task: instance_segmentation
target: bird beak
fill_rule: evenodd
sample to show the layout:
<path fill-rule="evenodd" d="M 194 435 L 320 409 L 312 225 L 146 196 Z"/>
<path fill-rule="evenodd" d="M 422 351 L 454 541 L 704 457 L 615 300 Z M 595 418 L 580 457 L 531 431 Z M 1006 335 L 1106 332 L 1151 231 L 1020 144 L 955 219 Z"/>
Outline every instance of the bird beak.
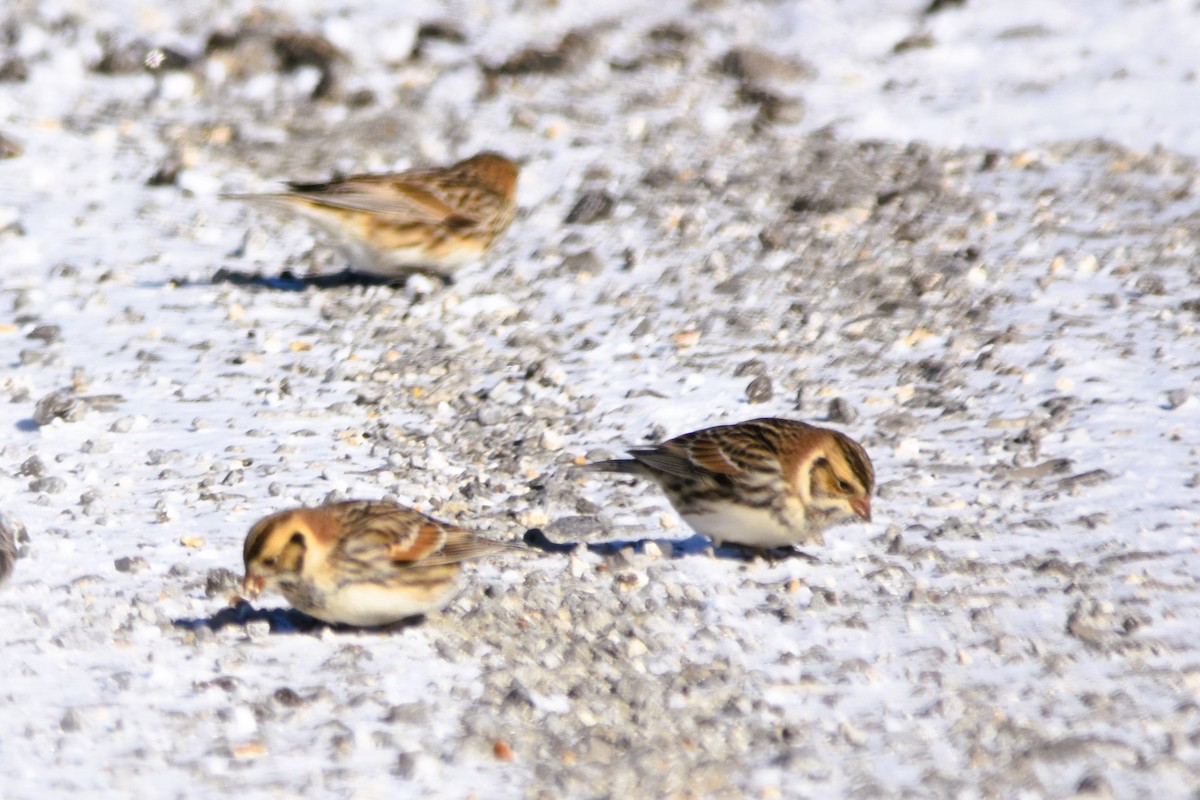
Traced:
<path fill-rule="evenodd" d="M 254 575 L 249 573 L 245 575 L 243 582 L 243 589 L 244 593 L 253 598 L 260 594 L 264 590 L 266 581 L 264 577 L 260 575 Z"/>
<path fill-rule="evenodd" d="M 870 498 L 867 496 L 852 498 L 849 503 L 853 511 L 865 522 L 871 522 Z"/>

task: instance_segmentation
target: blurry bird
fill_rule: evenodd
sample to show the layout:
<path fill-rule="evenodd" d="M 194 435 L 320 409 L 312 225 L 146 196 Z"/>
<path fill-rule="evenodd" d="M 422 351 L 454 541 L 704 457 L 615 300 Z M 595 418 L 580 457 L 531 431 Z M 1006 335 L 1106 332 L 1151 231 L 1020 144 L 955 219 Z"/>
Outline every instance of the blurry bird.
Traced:
<path fill-rule="evenodd" d="M 326 622 L 362 626 L 384 625 L 441 608 L 452 596 L 461 562 L 518 545 L 485 539 L 455 525 L 435 520 L 407 507 L 385 501 L 354 500 L 321 506 L 288 509 L 259 520 L 248 532 L 244 546 L 244 591 L 253 598 L 266 589 L 278 591 L 297 609 Z"/>
<path fill-rule="evenodd" d="M 296 212 L 318 225 L 349 255 L 354 270 L 384 278 L 402 278 L 414 272 L 426 271 L 444 275 L 483 257 L 495 241 L 506 231 L 514 216 L 519 165 L 500 154 L 485 152 L 447 167 L 411 170 L 397 173 L 352 176 L 321 183 L 289 183 L 289 191 L 263 194 L 229 194 L 224 197 L 253 201 Z"/>
<path fill-rule="evenodd" d="M 765 418 L 692 432 L 648 448 L 630 449 L 631 458 L 602 461 L 586 465 L 592 470 L 627 473 L 652 479 L 660 485 L 670 502 L 690 526 L 719 545 L 726 543 L 758 548 L 771 548 L 804 543 L 822 544 L 824 529 L 857 518 L 870 522 L 870 496 L 874 486 L 874 471 L 867 453 L 858 443 L 839 432 L 792 420 Z"/>

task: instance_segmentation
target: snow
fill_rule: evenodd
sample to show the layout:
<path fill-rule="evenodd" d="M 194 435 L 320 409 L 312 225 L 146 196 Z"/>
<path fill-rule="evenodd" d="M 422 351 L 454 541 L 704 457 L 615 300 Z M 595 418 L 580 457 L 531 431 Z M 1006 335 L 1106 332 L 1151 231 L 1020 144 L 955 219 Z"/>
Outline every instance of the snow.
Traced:
<path fill-rule="evenodd" d="M 377 93 L 377 118 L 308 100 L 316 70 L 238 76 L 210 58 L 196 72 L 99 75 L 102 33 L 200 54 L 212 29 L 232 26 L 257 6 L 243 1 L 202 13 L 155 3 L 61 0 L 7 11 L 19 33 L 2 56 L 27 59 L 29 80 L 1 85 L 0 126 L 25 152 L 0 164 L 0 326 L 3 510 L 30 532 L 12 579 L 0 592 L 0 796 L 195 797 L 237 791 L 240 796 L 632 796 L 631 781 L 648 794 L 799 796 L 1066 796 L 1088 787 L 1186 797 L 1200 781 L 1196 741 L 1200 408 L 1196 298 L 1199 14 L 1193 2 L 969 2 L 926 16 L 923 2 L 385 4 L 291 0 L 269 6 L 300 31 L 322 33 L 349 54 L 345 85 Z M 278 597 L 235 624 L 216 624 L 236 586 L 205 586 L 220 568 L 239 575 L 243 534 L 263 514 L 330 496 L 387 496 L 505 538 L 579 517 L 611 540 L 672 542 L 671 558 L 597 552 L 481 562 L 445 613 L 398 632 L 288 631 Z M 572 473 L 577 458 L 756 415 L 821 417 L 832 397 L 845 397 L 861 416 L 839 427 L 865 442 L 880 476 L 874 523 L 826 532 L 826 546 L 778 563 L 710 557 L 653 488 Z M 315 234 L 305 226 L 261 217 L 217 194 L 298 177 L 449 161 L 488 147 L 523 159 L 519 218 L 492 258 L 440 283 L 296 292 L 212 282 L 217 270 L 304 273 Z M 795 195 L 778 172 L 746 174 L 753 149 L 746 107 L 712 64 L 738 44 L 811 63 L 815 77 L 775 79 L 806 106 L 803 121 L 779 135 L 927 144 L 964 201 L 922 217 L 938 235 L 881 238 L 855 202 L 824 213 L 802 245 L 762 250 L 759 235 Z M 587 29 L 595 52 L 563 76 L 526 75 L 491 88 L 481 67 Z M 692 29 L 689 57 L 634 71 L 613 68 L 666 22 Z M 937 272 L 930 290 L 891 317 L 851 278 L 869 271 L 904 285 Z M 89 407 L 80 420 L 32 421 L 36 402 L 67 386 Z M 561 222 L 584 190 L 615 194 L 614 215 L 587 227 Z M 771 401 L 750 405 L 737 365 L 759 357 L 776 385 Z M 406 59 L 423 21 L 449 20 L 467 43 L 428 41 L 422 61 Z M 839 247 L 846 282 L 806 281 L 795 265 L 817 261 Z M 170 153 L 183 164 L 174 186 L 145 185 Z M 960 270 L 938 266 L 971 246 L 985 254 Z M 563 255 L 594 253 L 598 271 L 574 272 Z M 1052 458 L 1069 460 L 1067 471 L 1022 478 Z M 658 165 L 674 176 L 660 194 L 646 176 Z M 37 325 L 58 325 L 55 342 L 27 338 Z M 952 291 L 964 297 L 957 317 L 937 303 Z M 933 42 L 895 53 L 895 44 L 919 33 Z M 690 694 L 670 681 L 706 669 Z M 628 749 L 605 755 L 614 726 Z"/>

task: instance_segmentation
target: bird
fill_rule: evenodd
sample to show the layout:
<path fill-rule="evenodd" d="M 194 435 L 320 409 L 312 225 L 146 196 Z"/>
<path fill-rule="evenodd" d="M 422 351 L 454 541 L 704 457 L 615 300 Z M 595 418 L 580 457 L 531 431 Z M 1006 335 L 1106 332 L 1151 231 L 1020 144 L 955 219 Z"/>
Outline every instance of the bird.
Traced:
<path fill-rule="evenodd" d="M 262 518 L 251 527 L 244 542 L 244 592 L 252 598 L 269 589 L 279 592 L 298 610 L 328 623 L 367 627 L 386 625 L 439 609 L 452 598 L 461 562 L 520 545 L 486 539 L 451 523 L 439 521 L 395 502 L 376 500 L 352 500 L 317 506 L 286 509 Z"/>
<path fill-rule="evenodd" d="M 12 574 L 17 558 L 17 553 L 14 533 L 0 516 L 0 585 L 4 584 Z"/>
<path fill-rule="evenodd" d="M 444 276 L 483 257 L 508 228 L 514 216 L 519 164 L 496 152 L 483 152 L 449 166 L 380 174 L 359 174 L 316 183 L 289 182 L 287 191 L 257 194 L 226 194 L 222 197 L 261 203 L 271 207 L 296 212 L 321 228 L 349 256 L 353 270 L 376 277 L 394 279 L 425 271 Z"/>
<path fill-rule="evenodd" d="M 630 474 L 655 481 L 685 522 L 719 546 L 727 543 L 749 548 L 773 549 L 799 544 L 824 544 L 823 531 L 832 526 L 857 519 L 869 522 L 875 478 L 872 462 L 861 444 L 837 431 L 782 418 L 762 418 L 690 432 L 648 448 L 629 448 L 631 458 L 600 461 L 584 465 L 591 470 Z"/>

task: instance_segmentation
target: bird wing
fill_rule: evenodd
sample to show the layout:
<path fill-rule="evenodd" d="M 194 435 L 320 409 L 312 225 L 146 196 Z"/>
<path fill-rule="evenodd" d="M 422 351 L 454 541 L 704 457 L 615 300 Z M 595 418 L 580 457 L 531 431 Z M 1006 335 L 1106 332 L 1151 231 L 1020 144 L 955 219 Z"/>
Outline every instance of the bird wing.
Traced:
<path fill-rule="evenodd" d="M 340 517 L 344 533 L 341 545 L 346 552 L 356 558 L 366 560 L 386 558 L 396 562 L 415 563 L 438 551 L 446 541 L 446 526 L 411 509 L 385 501 L 350 501 L 336 505 L 332 510 Z"/>
<path fill-rule="evenodd" d="M 484 556 L 502 550 L 525 550 L 524 545 L 514 542 L 503 542 L 487 539 L 455 526 L 447 526 L 445 542 L 440 550 L 425 557 L 420 562 L 420 566 L 436 566 L 446 564 L 452 564 Z"/>
<path fill-rule="evenodd" d="M 377 214 L 405 222 L 421 222 L 441 224 L 468 224 L 473 221 L 423 183 L 400 175 L 384 176 L 363 175 L 322 184 L 289 184 L 292 190 L 290 197 L 329 207 Z"/>
<path fill-rule="evenodd" d="M 340 506 L 353 538 L 355 555 L 361 558 L 370 550 L 392 561 L 398 567 L 431 567 L 456 563 L 504 549 L 524 549 L 521 545 L 490 540 L 452 524 L 436 520 L 411 509 L 385 501 L 351 501 Z"/>
<path fill-rule="evenodd" d="M 683 435 L 652 448 L 630 451 L 634 458 L 651 470 L 687 478 L 703 477 L 726 480 L 736 480 L 749 472 L 778 471 L 780 467 L 779 453 L 773 451 L 759 429 L 745 425 L 723 426 Z"/>
<path fill-rule="evenodd" d="M 689 455 L 691 460 L 706 472 L 730 476 L 738 475 L 747 470 L 747 464 L 744 455 L 731 451 L 726 442 L 716 437 L 705 436 L 699 437 L 689 443 Z"/>
<path fill-rule="evenodd" d="M 636 449 L 629 451 L 636 460 L 652 471 L 688 478 L 719 475 L 737 475 L 743 469 L 728 458 L 722 451 L 719 443 L 702 440 L 690 440 L 686 437 L 679 437 L 652 448 Z"/>

